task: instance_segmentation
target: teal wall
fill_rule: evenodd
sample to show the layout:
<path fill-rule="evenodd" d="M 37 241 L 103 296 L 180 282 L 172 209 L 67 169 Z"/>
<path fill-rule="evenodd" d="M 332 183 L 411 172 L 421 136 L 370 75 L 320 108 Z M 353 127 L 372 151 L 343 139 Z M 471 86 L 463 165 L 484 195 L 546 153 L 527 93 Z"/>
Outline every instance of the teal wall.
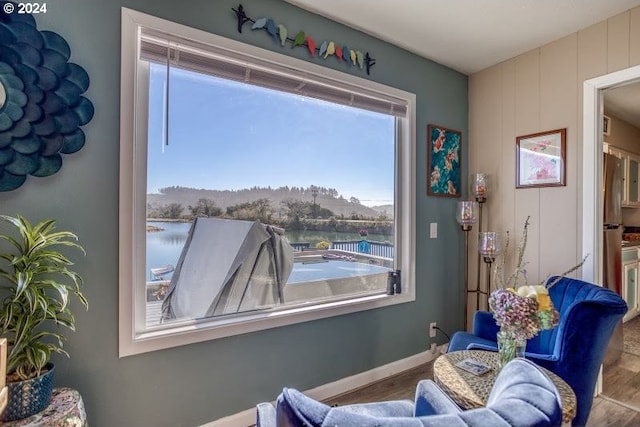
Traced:
<path fill-rule="evenodd" d="M 70 43 L 73 61 L 83 66 L 92 78 L 88 94 L 97 112 L 85 129 L 88 143 L 80 152 L 66 157 L 61 172 L 49 178 L 30 178 L 19 190 L 0 194 L 0 214 L 23 214 L 34 221 L 49 217 L 59 220 L 59 227 L 77 232 L 88 254 L 77 262 L 77 269 L 85 279 L 85 289 L 91 308 L 77 313 L 77 333 L 71 333 L 66 347 L 72 358 L 56 357 L 57 371 L 56 386 L 73 386 L 83 393 L 91 426 L 196 426 L 251 407 L 259 401 L 274 399 L 284 385 L 308 389 L 418 353 L 429 347 L 428 323 L 435 320 L 448 333 L 462 326 L 463 237 L 455 220 L 456 199 L 426 197 L 426 126 L 431 123 L 463 131 L 463 183 L 467 186 L 467 125 L 468 119 L 467 76 L 344 26 L 309 13 L 280 0 L 242 0 L 249 17 L 270 17 L 287 25 L 290 32 L 302 29 L 319 41 L 332 38 L 368 50 L 377 61 L 369 79 L 417 94 L 417 195 L 417 258 L 416 263 L 417 301 L 410 303 L 118 359 L 118 205 L 120 82 L 120 10 L 122 6 L 315 62 L 303 49 L 281 49 L 263 31 L 238 34 L 232 9 L 238 2 L 223 0 L 108 0 L 49 0 L 47 13 L 36 17 L 39 28 L 58 32 Z M 429 222 L 439 223 L 439 239 L 429 240 Z M 344 69 L 338 62 L 327 59 L 327 66 Z M 366 76 L 365 72 L 346 69 L 359 76 Z"/>

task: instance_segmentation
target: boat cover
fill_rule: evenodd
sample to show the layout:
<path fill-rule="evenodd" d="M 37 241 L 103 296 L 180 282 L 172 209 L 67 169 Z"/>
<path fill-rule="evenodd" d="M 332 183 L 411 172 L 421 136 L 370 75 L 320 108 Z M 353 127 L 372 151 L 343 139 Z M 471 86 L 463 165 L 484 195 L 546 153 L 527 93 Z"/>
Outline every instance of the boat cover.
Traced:
<path fill-rule="evenodd" d="M 177 319 L 196 319 L 267 308 L 282 300 L 283 288 L 293 268 L 293 251 L 282 230 L 275 227 L 263 225 L 259 222 L 213 218 L 197 218 L 192 225 L 169 286 L 167 294 L 162 306 L 162 320 Z"/>

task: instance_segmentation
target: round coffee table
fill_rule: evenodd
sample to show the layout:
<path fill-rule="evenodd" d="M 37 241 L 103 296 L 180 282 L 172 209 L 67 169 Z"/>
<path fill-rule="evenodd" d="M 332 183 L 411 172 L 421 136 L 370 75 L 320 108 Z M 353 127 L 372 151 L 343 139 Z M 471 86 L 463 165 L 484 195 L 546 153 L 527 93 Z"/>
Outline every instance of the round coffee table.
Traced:
<path fill-rule="evenodd" d="M 445 354 L 437 358 L 433 365 L 434 380 L 462 409 L 471 409 L 484 407 L 491 391 L 497 375 L 497 353 L 488 351 L 474 350 L 464 350 Z M 545 368 L 541 368 L 550 378 L 558 390 L 560 397 L 563 416 L 563 423 L 571 423 L 576 413 L 576 397 L 570 386 L 558 376 Z M 490 371 L 482 375 L 475 375 L 455 366 L 459 362 L 468 358 L 478 360 L 491 367 Z"/>

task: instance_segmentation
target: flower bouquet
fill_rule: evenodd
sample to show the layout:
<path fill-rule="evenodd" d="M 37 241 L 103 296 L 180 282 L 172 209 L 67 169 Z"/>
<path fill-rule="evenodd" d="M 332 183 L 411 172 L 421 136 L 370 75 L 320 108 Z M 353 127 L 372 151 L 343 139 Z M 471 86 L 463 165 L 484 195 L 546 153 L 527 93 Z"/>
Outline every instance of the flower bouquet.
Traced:
<path fill-rule="evenodd" d="M 533 338 L 542 330 L 551 329 L 559 324 L 559 313 L 555 309 L 548 294 L 548 290 L 543 286 L 521 286 L 517 290 L 513 288 L 503 289 L 496 289 L 489 298 L 489 306 L 500 329 L 498 333 L 499 364 L 500 368 L 509 361 L 516 357 L 523 357 L 527 339 Z"/>
<path fill-rule="evenodd" d="M 526 345 L 526 341 L 536 336 L 540 331 L 553 328 L 559 324 L 559 314 L 554 307 L 547 290 L 561 278 L 578 269 L 585 262 L 586 257 L 577 265 L 562 274 L 546 286 L 544 285 L 548 278 L 536 285 L 532 286 L 527 283 L 524 254 L 526 248 L 529 217 L 526 218 L 522 240 L 517 252 L 517 259 L 516 266 L 512 274 L 505 279 L 503 274 L 506 255 L 508 251 L 509 239 L 508 233 L 502 258 L 496 264 L 496 271 L 494 275 L 496 282 L 496 288 L 489 297 L 489 307 L 500 330 L 497 336 L 499 359 L 499 367 L 503 366 L 515 357 L 523 357 Z"/>

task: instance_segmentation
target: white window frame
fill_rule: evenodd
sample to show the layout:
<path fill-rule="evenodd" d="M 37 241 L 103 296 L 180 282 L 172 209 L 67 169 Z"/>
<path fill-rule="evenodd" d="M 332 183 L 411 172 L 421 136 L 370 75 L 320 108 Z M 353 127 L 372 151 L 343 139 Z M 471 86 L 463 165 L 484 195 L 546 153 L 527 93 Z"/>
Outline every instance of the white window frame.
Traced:
<path fill-rule="evenodd" d="M 252 46 L 122 7 L 121 87 L 119 250 L 119 353 L 121 357 L 297 323 L 408 302 L 415 301 L 415 132 L 415 95 L 410 93 L 282 54 Z M 146 128 L 142 129 L 147 121 L 148 88 L 139 88 L 137 82 L 140 28 L 153 29 L 211 45 L 220 46 L 258 58 L 278 63 L 366 90 L 390 95 L 407 101 L 407 118 L 397 120 L 395 213 L 397 267 L 402 273 L 402 292 L 394 295 L 381 294 L 260 313 L 252 313 L 200 321 L 180 322 L 158 329 L 146 328 L 145 309 L 145 289 L 138 284 L 145 279 L 145 252 L 135 249 L 145 245 L 146 232 Z"/>

